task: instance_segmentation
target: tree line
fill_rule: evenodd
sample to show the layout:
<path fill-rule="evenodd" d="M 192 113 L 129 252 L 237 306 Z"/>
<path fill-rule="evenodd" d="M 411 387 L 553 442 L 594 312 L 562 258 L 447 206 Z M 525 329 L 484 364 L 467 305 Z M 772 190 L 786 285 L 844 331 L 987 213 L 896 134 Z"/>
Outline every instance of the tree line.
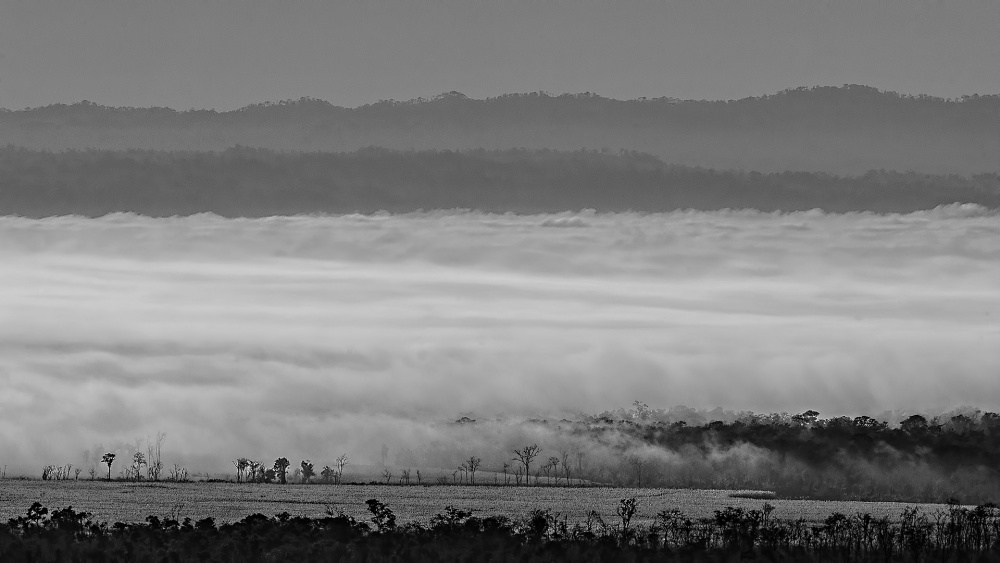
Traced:
<path fill-rule="evenodd" d="M 403 102 L 388 100 L 348 109 L 312 98 L 251 105 L 235 111 L 189 110 L 108 107 L 88 102 L 0 112 L 0 146 L 8 143 L 40 149 L 99 149 L 220 150 L 238 144 L 282 150 L 349 151 L 373 145 L 399 149 L 490 149 L 527 148 L 636 150 L 654 154 L 670 163 L 714 168 L 770 171 L 807 170 L 859 175 L 869 169 L 915 170 L 924 173 L 963 174 L 996 171 L 996 155 L 1000 153 L 1000 95 L 967 96 L 957 99 L 902 95 L 861 85 L 835 87 L 795 88 L 764 96 L 725 101 L 659 99 L 614 100 L 590 94 L 551 95 L 543 92 L 504 95 L 479 101 L 455 92 Z"/>
<path fill-rule="evenodd" d="M 831 212 L 868 211 L 882 213 L 905 213 L 960 202 L 1000 209 L 1000 174 L 939 176 L 874 170 L 860 176 L 843 177 L 819 173 L 769 173 L 715 170 L 666 164 L 654 156 L 634 152 L 558 151 L 551 150 L 399 151 L 371 148 L 348 153 L 291 153 L 239 147 L 220 152 L 107 151 L 99 150 L 48 152 L 8 146 L 0 150 L 0 214 L 36 217 L 70 214 L 97 216 L 115 212 L 132 212 L 152 216 L 188 215 L 207 211 L 228 217 L 253 217 L 309 213 L 408 212 L 424 209 L 471 209 L 489 212 L 540 213 L 574 210 L 661 212 L 683 209 L 712 210 L 731 208 L 769 211 L 798 211 L 818 208 Z"/>
<path fill-rule="evenodd" d="M 446 466 L 468 458 L 468 444 L 493 444 L 477 451 L 483 469 L 494 473 L 496 483 L 506 485 L 601 485 L 772 491 L 780 498 L 939 502 L 956 499 L 972 503 L 995 502 L 1000 498 L 1000 414 L 971 410 L 936 416 L 913 414 L 894 421 L 868 416 L 823 418 L 814 409 L 793 415 L 693 411 L 687 408 L 652 409 L 637 400 L 634 407 L 571 420 L 534 419 L 518 422 L 463 417 L 450 425 L 450 439 L 400 446 L 396 458 L 397 465 Z M 519 436 L 539 436 L 545 439 L 529 446 L 518 444 Z"/>
<path fill-rule="evenodd" d="M 588 443 L 629 444 L 620 448 L 624 459 L 617 472 L 592 465 L 586 477 L 652 486 L 759 488 L 777 492 L 780 497 L 875 500 L 903 500 L 942 502 L 950 498 L 960 498 L 975 502 L 991 502 L 1000 499 L 1000 414 L 976 410 L 935 417 L 913 414 L 894 424 L 869 416 L 823 418 L 813 409 L 795 415 L 742 413 L 732 421 L 710 420 L 697 425 L 666 418 L 663 410 L 656 411 L 637 401 L 633 409 L 604 414 L 571 423 L 559 423 L 564 433 L 583 438 Z M 643 456 L 638 445 L 685 455 L 690 462 L 673 462 L 652 456 Z M 740 452 L 747 457 L 717 455 L 721 452 Z"/>
<path fill-rule="evenodd" d="M 147 437 L 144 452 L 142 448 L 141 439 L 137 438 L 133 444 L 121 443 L 115 450 L 101 453 L 105 448 L 99 444 L 94 450 L 86 450 L 83 454 L 83 463 L 75 468 L 72 463 L 62 464 L 46 464 L 41 467 L 41 480 L 79 480 L 84 470 L 83 466 L 89 465 L 86 476 L 95 481 L 99 476 L 98 465 L 106 465 L 108 469 L 108 481 L 112 479 L 111 470 L 115 460 L 127 459 L 128 463 L 124 465 L 119 463 L 120 470 L 118 478 L 122 480 L 133 481 L 147 480 L 158 481 L 162 478 L 173 481 L 187 481 L 189 477 L 188 470 L 176 464 L 170 469 L 166 468 L 162 455 L 163 444 L 167 434 L 159 432 L 153 437 Z M 0 477 L 6 479 L 6 465 Z"/>
<path fill-rule="evenodd" d="M 882 501 L 941 502 L 954 498 L 966 503 L 996 502 L 1000 497 L 1000 414 L 971 410 L 936 416 L 913 414 L 894 421 L 868 416 L 823 418 L 813 409 L 795 415 L 709 412 L 700 414 L 689 409 L 652 409 L 637 400 L 633 407 L 570 420 L 477 420 L 466 417 L 439 428 L 438 439 L 425 443 L 398 443 L 393 465 L 383 455 L 380 476 L 344 475 L 349 461 L 346 453 L 321 468 L 306 458 L 294 464 L 284 456 L 269 464 L 242 456 L 234 460 L 235 482 L 268 484 L 374 482 L 399 485 L 568 486 L 610 485 L 614 486 L 772 491 L 777 497 Z M 113 479 L 112 466 L 120 468 L 118 480 L 188 481 L 188 471 L 178 466 L 165 475 L 159 450 L 164 434 L 146 448 L 93 455 L 107 468 L 107 480 Z M 81 469 L 71 465 L 42 467 L 42 479 L 79 479 Z M 93 481 L 99 474 L 93 464 L 88 475 Z"/>
<path fill-rule="evenodd" d="M 399 481 L 394 481 L 393 466 L 383 464 L 382 483 L 431 484 L 426 475 L 411 480 L 412 467 L 457 467 L 450 476 L 438 474 L 436 484 L 527 486 L 531 485 L 584 486 L 595 484 L 643 487 L 751 489 L 772 491 L 781 498 L 839 499 L 944 502 L 952 498 L 975 504 L 1000 500 L 1000 414 L 975 410 L 930 417 L 914 413 L 894 423 L 869 416 L 823 418 L 814 409 L 797 414 L 729 413 L 731 420 L 712 420 L 691 424 L 637 401 L 633 407 L 568 421 L 526 420 L 511 426 L 507 421 L 476 420 L 465 417 L 452 424 L 453 440 L 401 446 L 395 458 Z M 322 482 L 342 483 L 344 454 L 333 468 L 327 465 Z M 296 482 L 310 482 L 315 475 L 308 459 L 295 474 Z M 546 443 L 516 443 L 518 435 L 545 435 Z M 470 455 L 469 444 L 494 444 Z M 492 479 L 477 479 L 477 472 L 491 472 Z M 518 434 L 516 426 L 522 426 L 528 434 Z"/>

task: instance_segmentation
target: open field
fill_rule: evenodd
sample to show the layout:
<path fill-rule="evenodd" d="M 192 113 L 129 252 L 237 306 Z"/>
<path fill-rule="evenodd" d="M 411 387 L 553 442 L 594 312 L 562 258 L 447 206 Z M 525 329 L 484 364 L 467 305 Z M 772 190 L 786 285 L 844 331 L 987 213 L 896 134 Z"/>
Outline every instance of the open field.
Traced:
<path fill-rule="evenodd" d="M 774 518 L 821 521 L 834 512 L 896 517 L 908 506 L 929 513 L 944 509 L 945 505 L 878 502 L 791 500 L 760 500 L 731 497 L 734 491 L 710 490 L 590 487 L 586 488 L 437 485 L 433 486 L 292 484 L 274 485 L 224 483 L 136 483 L 96 481 L 64 481 L 0 480 L 0 521 L 22 514 L 37 500 L 50 509 L 68 507 L 93 513 L 98 521 L 142 522 L 147 515 L 189 517 L 196 520 L 211 516 L 218 522 L 233 522 L 256 512 L 269 516 L 283 512 L 297 516 L 316 517 L 324 515 L 327 510 L 340 511 L 359 519 L 369 518 L 364 501 L 374 498 L 386 503 L 402 522 L 416 521 L 425 523 L 449 506 L 472 511 L 476 516 L 504 515 L 515 518 L 524 516 L 534 509 L 547 509 L 566 516 L 571 523 L 585 520 L 589 511 L 595 510 L 608 522 L 614 522 L 619 499 L 635 496 L 639 500 L 636 522 L 646 524 L 660 511 L 677 508 L 690 517 L 709 517 L 717 510 L 730 506 L 758 510 L 766 501 L 775 506 Z"/>

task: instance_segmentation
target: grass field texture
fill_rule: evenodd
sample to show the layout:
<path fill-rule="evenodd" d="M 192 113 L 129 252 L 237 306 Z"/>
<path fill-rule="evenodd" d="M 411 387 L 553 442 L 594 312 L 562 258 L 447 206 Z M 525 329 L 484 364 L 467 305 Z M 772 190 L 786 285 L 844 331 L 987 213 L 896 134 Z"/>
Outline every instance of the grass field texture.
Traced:
<path fill-rule="evenodd" d="M 648 523 L 661 510 L 678 509 L 690 517 L 707 517 L 728 506 L 759 510 L 766 501 L 775 507 L 774 518 L 820 521 L 835 512 L 847 514 L 869 513 L 875 516 L 898 517 L 907 506 L 929 513 L 945 509 L 946 505 L 884 502 L 826 501 L 779 499 L 765 500 L 735 496 L 740 492 L 724 490 L 664 489 L 592 487 L 517 487 L 442 485 L 431 486 L 294 484 L 275 485 L 195 482 L 189 483 L 136 483 L 97 481 L 64 481 L 0 480 L 0 519 L 5 520 L 23 514 L 32 503 L 37 501 L 50 508 L 72 508 L 92 513 L 98 521 L 140 522 L 150 515 L 198 519 L 212 517 L 218 522 L 234 522 L 256 512 L 269 516 L 284 512 L 296 516 L 317 517 L 341 511 L 358 519 L 368 519 L 365 500 L 375 498 L 388 505 L 402 522 L 416 521 L 425 523 L 449 506 L 471 511 L 478 516 L 503 515 L 514 518 L 522 517 L 536 509 L 547 509 L 564 516 L 572 523 L 586 520 L 588 513 L 594 509 L 607 521 L 613 521 L 619 501 L 627 496 L 639 499 L 636 523 Z"/>

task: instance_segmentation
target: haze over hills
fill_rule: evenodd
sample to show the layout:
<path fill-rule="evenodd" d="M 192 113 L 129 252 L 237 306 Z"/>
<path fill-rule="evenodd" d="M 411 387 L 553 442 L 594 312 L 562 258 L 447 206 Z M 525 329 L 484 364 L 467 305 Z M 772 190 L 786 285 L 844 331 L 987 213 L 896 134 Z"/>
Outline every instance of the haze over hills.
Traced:
<path fill-rule="evenodd" d="M 1000 95 L 968 96 L 957 99 L 902 95 L 865 86 L 847 85 L 840 87 L 795 88 L 767 96 L 730 101 L 683 101 L 665 98 L 622 101 L 586 94 L 552 96 L 542 93 L 505 95 L 481 101 L 454 92 L 406 102 L 386 101 L 347 109 L 316 99 L 252 105 L 229 113 L 206 110 L 177 111 L 169 108 L 111 108 L 88 102 L 0 112 L 0 143 L 36 149 L 132 149 L 216 151 L 239 145 L 287 151 L 348 152 L 370 146 L 409 150 L 444 149 L 625 149 L 653 154 L 668 164 L 770 172 L 794 170 L 855 175 L 880 169 L 936 174 L 975 174 L 1000 170 Z"/>
<path fill-rule="evenodd" d="M 969 177 L 874 171 L 854 178 L 807 172 L 748 173 L 669 165 L 650 155 L 633 152 L 527 150 L 409 151 L 369 148 L 347 153 L 291 153 L 244 147 L 215 152 L 129 150 L 49 152 L 9 147 L 0 149 L 0 214 L 39 217 L 70 214 L 97 216 L 117 212 L 132 212 L 155 217 L 212 212 L 229 218 L 322 213 L 333 214 L 386 211 L 401 213 L 430 209 L 471 209 L 488 212 L 548 213 L 572 210 L 663 212 L 684 209 L 713 210 L 732 208 L 790 212 L 819 208 L 829 212 L 868 211 L 882 213 L 905 213 L 957 203 L 1000 209 L 1000 174 L 981 174 Z"/>

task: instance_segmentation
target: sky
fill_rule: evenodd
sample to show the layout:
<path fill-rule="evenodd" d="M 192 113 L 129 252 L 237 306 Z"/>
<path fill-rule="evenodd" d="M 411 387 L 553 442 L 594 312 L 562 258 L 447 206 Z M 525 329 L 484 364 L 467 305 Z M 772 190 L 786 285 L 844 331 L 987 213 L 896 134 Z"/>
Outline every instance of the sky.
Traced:
<path fill-rule="evenodd" d="M 944 97 L 1000 93 L 1000 2 L 985 0 L 394 0 L 3 0 L 0 4 L 0 107 L 13 109 L 86 100 L 106 105 L 231 109 L 258 102 L 317 97 L 348 108 L 385 99 L 407 100 L 456 90 L 476 99 L 514 92 L 592 93 L 622 99 L 665 96 L 686 99 L 730 99 L 767 94 L 797 86 L 863 84 L 906 94 L 926 94 Z"/>
<path fill-rule="evenodd" d="M 1000 411 L 1000 292 L 1000 215 L 975 206 L 954 206 L 906 215 L 738 212 L 521 216 L 442 212 L 406 215 L 225 219 L 211 215 L 158 219 L 130 215 L 29 219 L 0 216 L 0 448 L 6 465 L 33 475 L 43 463 L 83 465 L 79 451 L 167 432 L 171 459 L 198 471 L 224 471 L 235 457 L 313 459 L 328 463 L 346 451 L 356 463 L 373 462 L 374 444 L 428 441 L 430 425 L 459 418 L 574 416 L 625 407 L 640 399 L 654 409 L 678 405 L 766 413 L 817 410 L 825 417 L 894 411 L 939 413 L 965 405 Z"/>

